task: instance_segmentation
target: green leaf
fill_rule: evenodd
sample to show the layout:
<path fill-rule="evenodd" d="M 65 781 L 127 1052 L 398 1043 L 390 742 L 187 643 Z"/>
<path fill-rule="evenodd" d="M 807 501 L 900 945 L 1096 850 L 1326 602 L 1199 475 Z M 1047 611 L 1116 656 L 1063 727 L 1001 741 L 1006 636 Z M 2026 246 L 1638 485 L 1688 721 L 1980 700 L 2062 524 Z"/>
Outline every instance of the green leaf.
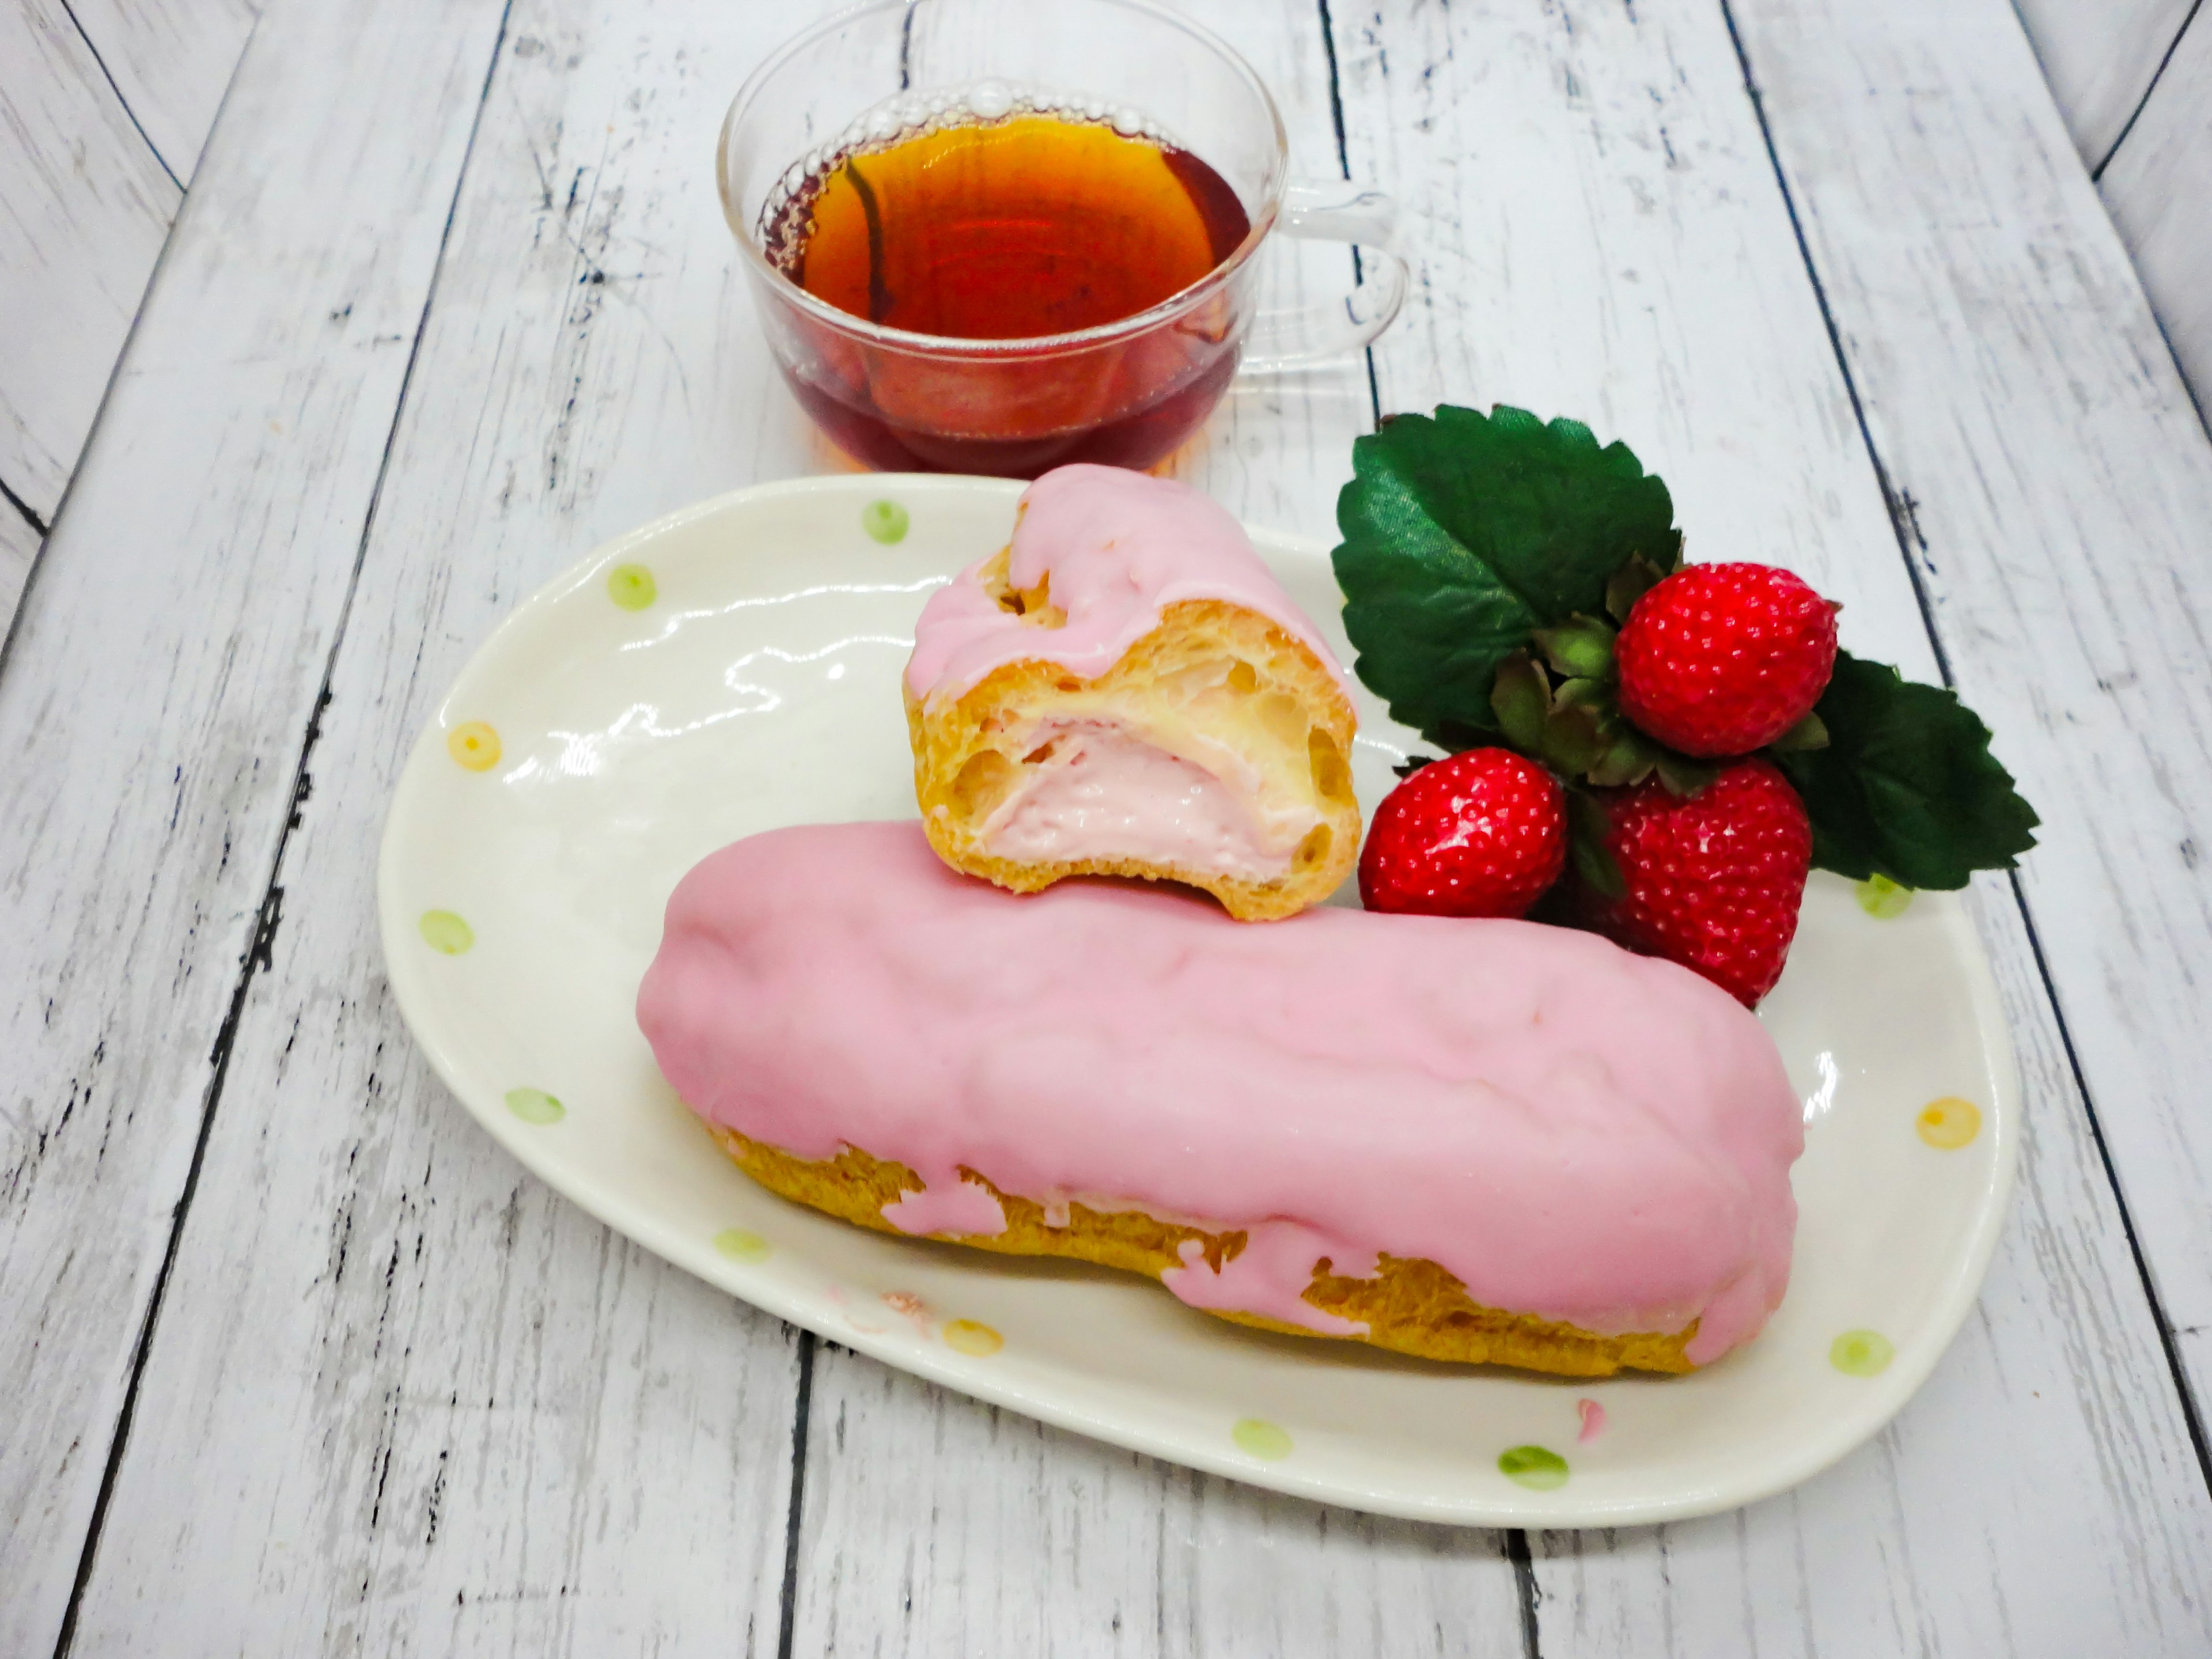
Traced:
<path fill-rule="evenodd" d="M 1826 727 L 1817 713 L 1808 713 L 1805 717 L 1773 741 L 1770 747 L 1774 752 L 1782 753 L 1816 750 L 1827 747 L 1831 741 Z"/>
<path fill-rule="evenodd" d="M 1390 704 L 1393 716 L 1447 747 L 1446 726 L 1487 733 L 1501 730 L 1491 696 L 1499 665 L 1536 630 L 1600 611 L 1613 574 L 1639 554 L 1656 568 L 1672 569 L 1681 544 L 1667 489 L 1620 442 L 1601 448 L 1585 426 L 1566 420 L 1544 423 L 1526 411 L 1499 405 L 1490 416 L 1446 404 L 1431 416 L 1404 416 L 1354 444 L 1354 478 L 1339 498 L 1341 543 L 1334 557 L 1359 678 Z"/>
<path fill-rule="evenodd" d="M 1543 728 L 1540 757 L 1556 771 L 1568 777 L 1577 777 L 1587 772 L 1596 762 L 1603 748 L 1596 713 L 1585 705 L 1556 701 Z"/>
<path fill-rule="evenodd" d="M 1532 639 L 1556 672 L 1571 678 L 1602 679 L 1613 672 L 1615 630 L 1603 622 L 1578 614 L 1559 626 L 1535 630 Z"/>
<path fill-rule="evenodd" d="M 1669 749 L 1661 748 L 1655 757 L 1655 764 L 1662 783 L 1668 793 L 1679 799 L 1688 799 L 1700 793 L 1718 774 L 1719 764 L 1692 759 Z"/>
<path fill-rule="evenodd" d="M 1600 681 L 1588 678 L 1576 678 L 1564 681 L 1554 690 L 1554 702 L 1560 706 L 1588 709 L 1595 714 L 1610 714 L 1613 701 L 1608 688 Z"/>
<path fill-rule="evenodd" d="M 1607 842 L 1613 826 L 1602 805 L 1588 793 L 1571 789 L 1565 797 L 1570 829 L 1570 855 L 1583 882 L 1606 897 L 1616 901 L 1626 896 L 1626 883 L 1619 864 Z"/>
<path fill-rule="evenodd" d="M 1838 653 L 1833 677 L 1815 709 L 1831 739 L 1825 749 L 1779 753 L 1774 757 L 1805 799 L 1814 830 L 1814 864 L 1857 880 L 1878 875 L 1905 887 L 1923 890 L 1960 889 L 1976 869 L 2013 869 L 2016 858 L 2033 846 L 2039 816 L 2014 789 L 2012 777 L 1990 753 L 1989 728 L 1948 689 L 1905 681 L 1894 668 Z"/>
<path fill-rule="evenodd" d="M 1675 543 L 1675 564 L 1665 570 L 1639 554 L 1627 561 L 1609 578 L 1605 592 L 1605 608 L 1616 623 L 1625 623 L 1636 601 L 1679 565 L 1681 541 L 1678 535 Z"/>
<path fill-rule="evenodd" d="M 1541 750 L 1545 724 L 1552 707 L 1551 689 L 1543 671 L 1522 650 L 1507 657 L 1497 668 L 1490 698 L 1498 727 L 1518 750 L 1533 754 Z"/>
<path fill-rule="evenodd" d="M 1630 787 L 1641 783 L 1655 767 L 1662 751 L 1660 745 L 1624 721 L 1616 721 L 1607 737 L 1606 746 L 1587 775 L 1590 784 L 1601 787 Z"/>

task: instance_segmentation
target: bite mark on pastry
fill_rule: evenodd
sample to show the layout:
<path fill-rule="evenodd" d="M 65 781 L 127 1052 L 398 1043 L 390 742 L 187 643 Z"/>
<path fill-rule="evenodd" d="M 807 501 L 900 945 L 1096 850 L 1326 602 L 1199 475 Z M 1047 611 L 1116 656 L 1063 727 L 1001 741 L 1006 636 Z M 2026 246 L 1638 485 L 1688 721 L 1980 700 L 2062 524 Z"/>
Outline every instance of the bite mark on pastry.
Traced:
<path fill-rule="evenodd" d="M 1017 891 L 1033 891 L 1073 874 L 1108 874 L 1180 881 L 1209 890 L 1240 920 L 1277 919 L 1326 898 L 1348 872 L 1358 848 L 1359 813 L 1346 758 L 1357 722 L 1341 668 L 1223 508 L 1187 486 L 1108 467 L 1073 466 L 1048 474 L 1025 492 L 1013 539 L 933 595 L 921 617 L 905 687 L 919 801 L 932 846 L 953 866 Z"/>

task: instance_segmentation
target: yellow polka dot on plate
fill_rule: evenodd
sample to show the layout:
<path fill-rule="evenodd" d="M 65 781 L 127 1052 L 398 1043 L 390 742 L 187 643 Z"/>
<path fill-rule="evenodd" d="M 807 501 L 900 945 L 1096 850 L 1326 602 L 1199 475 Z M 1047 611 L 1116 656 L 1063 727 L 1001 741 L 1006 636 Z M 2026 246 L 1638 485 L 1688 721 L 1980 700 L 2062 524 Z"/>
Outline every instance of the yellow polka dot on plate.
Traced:
<path fill-rule="evenodd" d="M 475 942 L 472 930 L 464 918 L 449 911 L 434 909 L 424 913 L 419 920 L 418 927 L 422 937 L 431 948 L 443 954 L 456 956 L 466 952 Z"/>
<path fill-rule="evenodd" d="M 1247 1454 L 1265 1461 L 1279 1461 L 1288 1455 L 1294 1447 L 1291 1437 L 1280 1426 L 1270 1421 L 1255 1418 L 1247 1418 L 1237 1422 L 1231 1430 L 1234 1443 Z"/>
<path fill-rule="evenodd" d="M 1569 1465 L 1562 1455 L 1537 1445 L 1524 1445 L 1508 1449 L 1498 1456 L 1498 1468 L 1507 1478 L 1531 1490 L 1549 1492 L 1565 1485 L 1569 1476 Z"/>
<path fill-rule="evenodd" d="M 1891 919 L 1902 915 L 1911 906 L 1915 890 L 1901 885 L 1878 873 L 1856 884 L 1857 902 L 1868 914 L 1879 919 Z"/>
<path fill-rule="evenodd" d="M 1929 1102 L 1917 1115 L 1914 1122 L 1917 1134 L 1928 1146 L 1943 1150 L 1954 1150 L 1966 1146 L 1977 1138 L 1983 1121 L 1978 1109 L 1970 1102 L 1953 1096 Z"/>
<path fill-rule="evenodd" d="M 559 1122 L 565 1115 L 565 1107 L 559 1099 L 540 1090 L 523 1087 L 508 1091 L 504 1097 L 508 1109 L 520 1120 L 534 1125 L 544 1126 Z"/>
<path fill-rule="evenodd" d="M 765 1261 L 773 1254 L 773 1246 L 762 1236 L 748 1230 L 733 1228 L 726 1230 L 715 1235 L 712 1242 L 714 1249 L 726 1258 L 755 1264 Z"/>
<path fill-rule="evenodd" d="M 501 753 L 501 740 L 495 730 L 489 724 L 480 721 L 470 721 L 454 727 L 447 736 L 447 746 L 452 757 L 465 769 L 475 771 L 486 771 L 498 763 Z"/>
<path fill-rule="evenodd" d="M 999 1332 L 987 1324 L 967 1319 L 957 1319 L 948 1322 L 943 1330 L 943 1338 L 947 1346 L 962 1353 L 973 1357 L 988 1357 L 1000 1352 L 1005 1340 Z"/>
<path fill-rule="evenodd" d="M 1832 1345 L 1829 1358 L 1834 1368 L 1850 1376 L 1872 1377 L 1887 1368 L 1895 1355 L 1893 1344 L 1879 1333 L 1868 1329 L 1856 1329 L 1840 1334 Z"/>
<path fill-rule="evenodd" d="M 631 611 L 641 611 L 651 606 L 657 599 L 657 584 L 650 570 L 642 565 L 625 564 L 614 568 L 608 574 L 606 584 L 610 598 L 618 607 Z"/>

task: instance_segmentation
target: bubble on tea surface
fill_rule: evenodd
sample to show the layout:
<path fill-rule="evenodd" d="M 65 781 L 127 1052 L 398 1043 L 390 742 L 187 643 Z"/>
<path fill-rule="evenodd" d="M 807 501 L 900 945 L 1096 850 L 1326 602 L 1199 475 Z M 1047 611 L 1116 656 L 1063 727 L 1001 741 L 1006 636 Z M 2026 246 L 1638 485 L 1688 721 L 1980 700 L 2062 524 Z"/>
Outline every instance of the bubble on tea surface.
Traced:
<path fill-rule="evenodd" d="M 996 120 L 1010 113 L 1015 102 L 1012 90 L 1006 83 L 994 80 L 985 80 L 970 89 L 965 100 L 969 111 L 981 120 Z"/>
<path fill-rule="evenodd" d="M 1146 124 L 1144 116 L 1133 108 L 1125 106 L 1115 110 L 1111 118 L 1111 124 L 1115 130 L 1123 137 L 1133 137 L 1144 131 Z"/>

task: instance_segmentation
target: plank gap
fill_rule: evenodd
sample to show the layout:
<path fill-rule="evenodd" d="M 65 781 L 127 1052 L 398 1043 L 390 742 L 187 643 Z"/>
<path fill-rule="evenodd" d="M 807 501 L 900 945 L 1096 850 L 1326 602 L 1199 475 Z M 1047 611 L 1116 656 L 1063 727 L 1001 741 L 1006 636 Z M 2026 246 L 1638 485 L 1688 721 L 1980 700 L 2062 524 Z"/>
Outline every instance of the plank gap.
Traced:
<path fill-rule="evenodd" d="M 106 64 L 98 46 L 76 15 L 68 0 L 61 0 L 62 6 L 94 59 L 130 122 L 157 163 L 182 195 L 187 187 L 153 141 Z"/>
<path fill-rule="evenodd" d="M 1718 2 L 1790 222 L 1830 342 L 1857 428 L 1888 513 L 1911 587 L 1945 687 L 1956 690 L 1954 675 L 1913 548 L 1917 540 L 1927 550 L 1917 532 L 1911 499 L 1896 489 L 1871 433 L 1857 382 L 1800 218 L 1795 197 L 1782 164 L 1753 68 L 1729 0 Z M 2007 875 L 2060 1041 L 2082 1100 L 2085 1115 L 2181 1406 L 2202 1480 L 2212 1490 L 2212 1455 L 2183 1364 L 2172 1325 L 2138 1241 L 2136 1224 L 2108 1150 L 2095 1098 L 2077 1056 L 2074 1038 L 2049 969 L 2033 913 L 2015 870 Z"/>
<path fill-rule="evenodd" d="M 180 185 L 180 198 L 141 292 L 138 306 L 108 371 L 100 398 L 53 507 L 51 520 L 42 520 L 30 504 L 0 479 L 0 493 L 22 516 L 38 534 L 41 546 L 51 535 L 52 525 L 59 522 L 77 478 L 102 424 L 119 378 L 122 364 L 128 359 L 145 311 L 145 297 L 152 293 L 167 264 L 171 250 L 176 244 L 178 228 L 184 221 L 190 194 Z M 15 637 L 29 598 L 31 585 L 44 561 L 42 557 L 33 561 L 15 598 L 13 612 L 0 615 L 0 673 L 5 672 Z M 258 16 L 218 103 L 209 129 L 210 139 L 228 106 L 231 90 L 259 25 Z M 117 88 L 117 99 L 129 114 L 129 106 Z M 84 42 L 97 59 L 98 54 L 88 35 Z M 148 148 L 158 161 L 161 159 L 149 140 Z M 101 65 L 103 74 L 107 74 L 104 62 Z M 72 11 L 72 24 L 77 22 Z M 132 115 L 134 128 L 138 124 Z"/>
<path fill-rule="evenodd" d="M 1329 105 L 1340 174 L 1346 182 L 1351 182 L 1346 125 L 1342 100 L 1340 68 L 1329 0 L 1318 0 L 1318 19 L 1328 75 Z M 1382 418 L 1378 376 L 1372 344 L 1363 351 L 1370 404 L 1371 428 L 1379 430 Z M 1364 264 L 1357 245 L 1350 248 L 1355 283 L 1364 282 Z"/>
<path fill-rule="evenodd" d="M 191 1160 L 173 1217 L 164 1252 L 132 1351 L 129 1376 L 56 1644 L 54 1659 L 66 1659 L 73 1646 L 80 1611 L 94 1563 L 97 1547 L 126 1446 L 161 1307 L 177 1260 L 184 1223 L 195 1196 L 212 1129 L 214 1118 L 250 985 L 258 968 L 267 963 L 280 915 L 283 888 L 273 879 L 281 864 L 283 843 L 295 817 L 280 835 L 271 874 L 233 995 L 211 1054 L 213 1067 Z M 304 769 L 304 753 L 301 771 L 295 773 L 295 801 Z"/>
<path fill-rule="evenodd" d="M 1872 437 L 1861 394 L 1823 282 L 1812 255 L 1794 197 L 1782 165 L 1763 101 L 1729 0 L 1719 0 L 1720 9 L 1802 260 L 1849 399 L 1854 422 L 1874 471 L 1943 685 L 1956 691 L 1954 671 L 1911 544 L 1917 533 L 1911 525 L 1912 501 L 1893 486 L 1886 465 Z"/>
<path fill-rule="evenodd" d="M 31 506 L 6 484 L 5 480 L 0 480 L 0 497 L 18 512 L 42 542 L 50 532 L 50 526 L 43 520 Z"/>
<path fill-rule="evenodd" d="M 1541 1659 L 1540 1642 L 1540 1627 L 1537 1605 L 1541 1593 L 1534 1575 L 1528 1533 L 1525 1529 L 1513 1528 L 1504 1534 L 1505 1552 L 1512 1566 L 1519 1601 L 1523 1659 Z"/>
<path fill-rule="evenodd" d="M 2034 918 L 2016 871 L 2007 872 L 2007 879 L 2021 916 L 2033 960 L 2052 1010 L 2063 1052 L 2084 1103 L 2086 1120 L 2106 1180 L 2112 1187 L 2130 1255 L 2144 1287 L 2165 1358 L 2176 1380 L 2180 1407 L 2201 1473 L 2212 1490 L 2212 1449 L 2184 1367 L 2175 1327 L 2156 1293 L 2149 1266 L 2124 1197 L 2116 1169 L 2071 1033 L 2060 1006 L 2058 994 Z"/>
<path fill-rule="evenodd" d="M 197 1190 L 246 1000 L 257 973 L 273 965 L 273 942 L 281 920 L 284 857 L 308 793 L 310 761 L 321 734 L 323 715 L 331 700 L 333 676 L 415 369 L 471 160 L 506 38 L 512 0 L 502 11 L 446 218 L 406 367 L 403 371 L 359 542 L 318 693 L 310 711 L 294 775 L 289 810 L 278 830 L 264 895 L 229 1004 L 210 1052 L 211 1071 L 190 1163 L 172 1218 L 168 1236 L 132 1353 L 130 1372 L 54 1651 L 54 1659 L 68 1659 L 111 1500 L 125 1454 L 159 1318 Z"/>
<path fill-rule="evenodd" d="M 817 1339 L 811 1330 L 799 1331 L 799 1369 L 793 1421 L 785 1559 L 781 1580 L 777 1659 L 792 1659 L 795 1629 L 798 1570 L 815 1355 Z"/>
<path fill-rule="evenodd" d="M 2166 48 L 2133 108 L 2105 155 L 2090 171 L 2091 182 L 2100 182 L 2106 171 L 2128 138 L 2151 98 L 2202 6 L 2203 0 L 2195 0 Z"/>

